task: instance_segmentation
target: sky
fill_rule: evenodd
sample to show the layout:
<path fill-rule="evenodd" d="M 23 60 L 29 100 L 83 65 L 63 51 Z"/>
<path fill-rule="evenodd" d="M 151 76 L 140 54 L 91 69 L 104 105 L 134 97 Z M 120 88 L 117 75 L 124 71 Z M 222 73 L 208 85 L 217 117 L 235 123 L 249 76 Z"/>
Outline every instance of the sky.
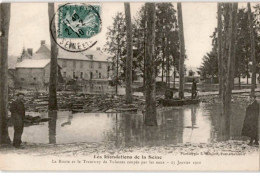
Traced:
<path fill-rule="evenodd" d="M 48 15 L 48 3 L 11 3 L 11 16 L 9 36 L 9 55 L 15 55 L 17 56 L 21 54 L 23 48 L 33 48 L 34 53 L 40 46 L 40 41 L 45 40 L 47 44 L 50 44 L 49 22 Z M 211 50 L 211 43 L 212 39 L 210 38 L 217 24 L 217 3 L 194 3 L 182 3 L 184 30 L 185 45 L 187 58 L 185 62 L 187 68 L 194 67 L 199 67 L 205 54 Z M 124 12 L 124 4 L 121 2 L 112 3 L 112 2 L 101 3 L 102 7 L 102 32 L 96 36 L 98 43 L 93 47 L 103 47 L 106 41 L 106 37 L 107 27 L 112 25 L 113 21 L 113 18 L 117 12 Z M 130 3 L 132 19 L 135 15 L 136 16 L 141 7 L 145 3 Z M 174 8 L 176 8 L 176 4 L 173 2 Z"/>

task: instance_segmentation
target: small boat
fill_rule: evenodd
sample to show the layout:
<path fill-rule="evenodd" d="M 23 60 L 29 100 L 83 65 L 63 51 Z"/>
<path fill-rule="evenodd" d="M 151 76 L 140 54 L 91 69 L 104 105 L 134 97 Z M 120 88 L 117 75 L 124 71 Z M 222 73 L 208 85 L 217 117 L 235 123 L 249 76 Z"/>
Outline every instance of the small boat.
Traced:
<path fill-rule="evenodd" d="M 200 99 L 181 99 L 183 100 L 177 99 L 160 99 L 159 102 L 161 104 L 164 106 L 180 106 L 194 104 L 198 104 L 200 101 Z"/>

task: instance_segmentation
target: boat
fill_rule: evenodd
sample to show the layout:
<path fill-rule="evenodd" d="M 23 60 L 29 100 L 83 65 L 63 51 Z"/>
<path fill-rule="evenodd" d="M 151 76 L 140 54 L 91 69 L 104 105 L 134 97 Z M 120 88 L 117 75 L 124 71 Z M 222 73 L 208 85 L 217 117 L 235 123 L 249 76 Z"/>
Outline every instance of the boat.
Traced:
<path fill-rule="evenodd" d="M 200 99 L 160 99 L 159 102 L 161 104 L 164 106 L 181 106 L 185 105 L 198 104 L 200 101 Z"/>

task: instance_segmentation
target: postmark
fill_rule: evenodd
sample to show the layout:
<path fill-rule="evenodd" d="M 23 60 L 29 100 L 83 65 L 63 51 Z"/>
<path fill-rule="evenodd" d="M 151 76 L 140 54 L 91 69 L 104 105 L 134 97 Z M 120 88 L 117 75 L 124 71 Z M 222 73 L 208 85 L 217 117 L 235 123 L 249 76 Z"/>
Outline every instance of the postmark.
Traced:
<path fill-rule="evenodd" d="M 50 30 L 53 38 L 59 47 L 67 51 L 74 52 L 81 52 L 86 50 L 94 46 L 97 42 L 95 36 L 101 32 L 102 25 L 102 21 L 100 16 L 101 12 L 101 4 L 92 4 L 94 5 L 79 3 L 67 3 L 69 4 L 60 5 L 52 20 L 51 19 Z"/>

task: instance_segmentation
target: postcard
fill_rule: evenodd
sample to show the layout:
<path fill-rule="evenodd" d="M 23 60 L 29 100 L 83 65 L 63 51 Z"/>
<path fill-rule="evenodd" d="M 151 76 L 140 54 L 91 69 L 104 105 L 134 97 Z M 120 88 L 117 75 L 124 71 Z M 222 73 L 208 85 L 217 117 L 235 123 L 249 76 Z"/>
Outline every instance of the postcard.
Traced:
<path fill-rule="evenodd" d="M 122 2 L 29 2 L 1 2 L 0 19 L 0 145 L 0 170 L 5 171 L 250 171 L 259 172 L 260 168 L 259 136 L 260 120 L 259 114 L 260 90 L 260 2 Z"/>

